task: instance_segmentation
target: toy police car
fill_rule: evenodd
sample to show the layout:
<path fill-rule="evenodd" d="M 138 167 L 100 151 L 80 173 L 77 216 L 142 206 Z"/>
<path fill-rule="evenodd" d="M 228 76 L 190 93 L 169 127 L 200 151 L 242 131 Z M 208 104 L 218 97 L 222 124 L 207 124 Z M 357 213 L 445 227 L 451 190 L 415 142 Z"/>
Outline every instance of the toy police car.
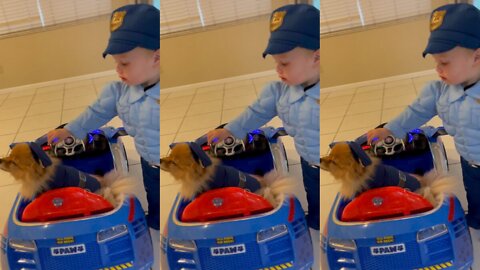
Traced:
<path fill-rule="evenodd" d="M 0 257 L 2 269 L 50 269 L 149 269 L 153 263 L 153 254 L 152 241 L 143 210 L 137 198 L 130 194 L 126 194 L 122 202 L 115 208 L 102 197 L 79 188 L 64 188 L 47 191 L 31 201 L 25 199 L 17 195 L 3 233 L 1 234 Z M 54 152 L 66 164 L 86 172 L 102 175 L 113 169 L 120 171 L 129 170 L 123 145 L 119 137 L 123 131 L 110 128 L 92 131 L 84 140 L 75 139 L 63 142 L 51 150 L 42 137 L 44 150 Z"/>
<path fill-rule="evenodd" d="M 330 212 L 324 231 L 321 236 L 321 261 L 323 269 L 363 269 L 367 270 L 394 269 L 469 269 L 473 261 L 473 249 L 469 231 L 461 205 L 454 195 L 446 194 L 435 208 L 420 196 L 397 187 L 370 190 L 351 200 L 346 200 L 337 195 Z M 409 132 L 405 139 L 392 138 L 373 147 L 372 152 L 382 158 L 382 162 L 411 173 L 422 174 L 432 169 L 442 172 L 448 170 L 446 155 L 439 135 L 445 134 L 443 129 L 435 129 L 428 126 Z M 364 143 L 364 149 L 368 150 L 369 146 Z"/>
<path fill-rule="evenodd" d="M 161 236 L 161 261 L 163 269 L 194 269 L 198 270 L 229 269 L 309 269 L 313 263 L 313 251 L 312 242 L 303 210 L 298 200 L 292 195 L 286 195 L 281 204 L 274 208 L 263 198 L 239 188 L 223 188 L 205 192 L 192 201 L 184 201 L 178 195 L 172 208 L 164 231 Z M 210 151 L 222 159 L 223 163 L 235 167 L 244 172 L 262 175 L 273 169 L 283 173 L 288 170 L 284 148 L 279 136 L 284 131 L 268 128 L 251 132 L 243 141 L 238 139 L 221 142 Z M 210 147 L 204 143 L 202 147 L 206 150 Z"/>

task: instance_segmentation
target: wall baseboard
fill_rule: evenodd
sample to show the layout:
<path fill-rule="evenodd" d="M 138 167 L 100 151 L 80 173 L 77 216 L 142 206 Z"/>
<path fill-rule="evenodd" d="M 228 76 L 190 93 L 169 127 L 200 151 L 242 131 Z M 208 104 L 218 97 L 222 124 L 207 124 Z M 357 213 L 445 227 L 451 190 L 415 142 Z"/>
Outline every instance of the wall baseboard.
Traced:
<path fill-rule="evenodd" d="M 110 71 L 105 71 L 101 72 L 82 75 L 55 80 L 25 85 L 13 87 L 8 88 L 0 89 L 0 93 L 9 93 L 11 92 L 25 90 L 34 88 L 35 89 L 57 84 L 68 83 L 82 80 L 91 79 L 108 76 L 116 74 L 115 70 L 108 70 Z"/>
<path fill-rule="evenodd" d="M 332 92 L 345 90 L 357 88 L 364 86 L 375 84 L 377 84 L 394 81 L 405 79 L 408 79 L 414 77 L 418 77 L 430 75 L 435 74 L 435 70 L 431 69 L 432 70 L 427 70 L 416 72 L 399 75 L 392 76 L 379 79 L 370 80 L 347 84 L 336 86 L 324 88 L 321 88 L 321 93 L 328 93 Z"/>
<path fill-rule="evenodd" d="M 168 93 L 186 90 L 189 90 L 203 87 L 218 84 L 222 84 L 231 82 L 235 81 L 244 80 L 261 77 L 272 75 L 276 74 L 275 70 L 267 70 L 269 71 L 265 71 L 254 73 L 231 77 L 215 80 L 207 81 L 196 83 L 178 86 L 167 88 L 161 89 L 161 93 Z"/>

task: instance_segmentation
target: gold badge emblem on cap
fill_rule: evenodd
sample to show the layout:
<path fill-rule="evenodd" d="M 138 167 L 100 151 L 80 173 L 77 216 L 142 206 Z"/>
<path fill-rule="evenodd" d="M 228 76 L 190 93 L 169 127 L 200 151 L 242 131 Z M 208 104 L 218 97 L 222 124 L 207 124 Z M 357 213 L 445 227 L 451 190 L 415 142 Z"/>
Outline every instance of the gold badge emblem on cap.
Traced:
<path fill-rule="evenodd" d="M 272 32 L 276 30 L 282 25 L 284 17 L 285 17 L 286 13 L 286 11 L 276 11 L 278 12 L 274 12 L 271 19 L 270 30 Z"/>
<path fill-rule="evenodd" d="M 126 14 L 126 11 L 116 11 L 118 12 L 114 12 L 111 19 L 110 30 L 112 32 L 116 30 L 122 25 L 124 18 Z"/>
<path fill-rule="evenodd" d="M 434 12 L 431 17 L 430 27 L 430 31 L 433 31 L 441 26 L 443 22 L 444 17 L 446 13 L 446 10 L 440 10 Z"/>

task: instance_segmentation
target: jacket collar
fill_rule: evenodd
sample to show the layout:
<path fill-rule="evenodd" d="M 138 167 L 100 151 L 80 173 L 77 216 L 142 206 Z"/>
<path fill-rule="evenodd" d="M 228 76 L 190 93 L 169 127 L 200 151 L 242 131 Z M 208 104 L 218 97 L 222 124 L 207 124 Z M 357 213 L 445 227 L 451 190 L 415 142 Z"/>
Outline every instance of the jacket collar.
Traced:
<path fill-rule="evenodd" d="M 305 92 L 303 86 L 299 85 L 293 86 L 288 86 L 290 87 L 289 92 L 289 100 L 288 98 L 289 103 L 294 103 L 296 102 L 304 96 L 312 97 L 313 98 L 318 100 L 319 98 L 320 87 L 319 86 L 319 81 L 316 85 L 306 91 Z"/>
<path fill-rule="evenodd" d="M 148 96 L 158 100 L 159 98 L 159 94 L 160 90 L 159 83 L 158 83 L 150 89 L 146 91 L 145 92 L 143 86 L 139 85 L 133 86 L 129 86 L 128 93 L 128 102 L 130 103 L 134 103 L 136 102 L 144 96 Z"/>
<path fill-rule="evenodd" d="M 465 94 L 477 100 L 480 100 L 480 84 L 478 81 L 477 83 L 469 88 L 470 89 L 465 90 Z"/>

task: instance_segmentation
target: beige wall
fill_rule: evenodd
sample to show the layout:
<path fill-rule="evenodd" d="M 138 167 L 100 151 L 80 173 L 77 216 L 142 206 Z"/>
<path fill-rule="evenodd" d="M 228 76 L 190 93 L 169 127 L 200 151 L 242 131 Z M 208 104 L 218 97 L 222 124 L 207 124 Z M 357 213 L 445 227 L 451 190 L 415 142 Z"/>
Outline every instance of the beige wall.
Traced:
<path fill-rule="evenodd" d="M 89 22 L 31 34 L 8 38 L 0 39 L 0 88 L 5 88 L 76 76 L 113 69 L 111 59 L 104 60 L 101 55 L 106 46 L 109 34 L 108 29 L 108 18 Z"/>
<path fill-rule="evenodd" d="M 261 55 L 266 46 L 269 35 L 268 28 L 268 16 L 264 16 L 266 17 L 238 24 L 223 26 L 219 28 L 194 33 L 190 34 L 161 39 L 161 87 L 165 88 L 236 76 L 273 69 L 273 60 L 269 57 L 263 59 Z"/>
<path fill-rule="evenodd" d="M 109 35 L 109 14 L 103 17 L 52 28 L 42 31 L 32 31 L 32 33 L 20 34 L 0 39 L 0 89 L 59 79 L 110 70 L 114 68 L 112 59 L 108 56 L 105 61 L 101 55 L 106 46 Z M 133 2 L 128 0 L 112 0 L 112 9 Z"/>
<path fill-rule="evenodd" d="M 195 31 L 189 34 L 166 37 L 161 37 L 161 87 L 166 88 L 242 75 L 274 69 L 273 61 L 270 56 L 263 60 L 261 55 L 266 47 L 269 36 L 269 14 L 260 18 L 223 25 L 216 28 L 211 28 L 204 31 Z M 272 0 L 272 9 L 294 2 L 293 0 Z"/>
<path fill-rule="evenodd" d="M 433 63 L 429 57 L 424 59 L 421 55 L 427 43 L 429 33 L 428 28 L 429 22 L 428 15 L 414 20 L 385 26 L 368 30 L 333 36 L 321 39 L 321 87 L 328 87 L 398 75 L 431 69 L 434 68 Z"/>
<path fill-rule="evenodd" d="M 429 14 L 406 21 L 389 23 L 366 30 L 353 31 L 321 37 L 321 87 L 323 88 L 398 75 L 431 69 L 435 68 L 432 60 L 428 55 L 424 60 L 421 55 L 427 43 L 429 32 Z M 432 9 L 453 1 L 445 0 L 431 0 Z"/>

